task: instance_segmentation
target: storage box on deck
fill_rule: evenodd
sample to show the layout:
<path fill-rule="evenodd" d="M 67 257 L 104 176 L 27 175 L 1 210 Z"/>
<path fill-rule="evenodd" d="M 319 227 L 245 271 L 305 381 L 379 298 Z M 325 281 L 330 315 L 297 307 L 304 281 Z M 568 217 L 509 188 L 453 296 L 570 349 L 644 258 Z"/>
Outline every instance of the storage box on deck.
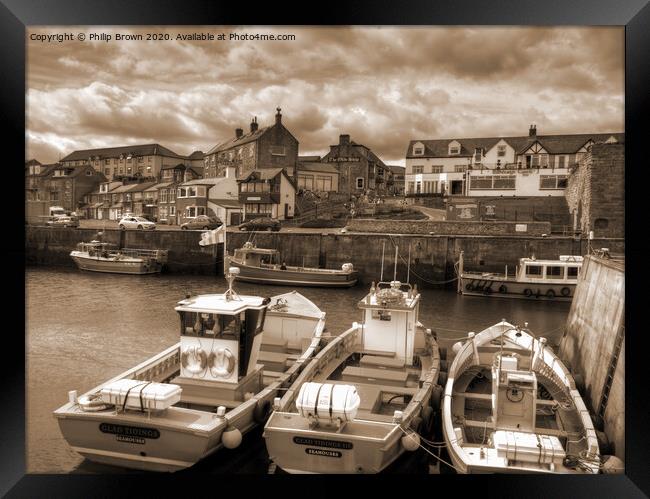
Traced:
<path fill-rule="evenodd" d="M 179 402 L 181 397 L 182 388 L 174 384 L 158 383 L 127 379 L 121 379 L 110 384 L 102 388 L 101 393 L 101 397 L 104 402 L 121 407 L 124 405 L 124 401 L 128 392 L 128 398 L 126 404 L 126 408 L 132 409 L 155 410 L 163 410 Z"/>
<path fill-rule="evenodd" d="M 561 464 L 565 456 L 565 452 L 559 439 L 555 436 L 541 435 L 512 431 L 499 430 L 493 433 L 493 441 L 499 457 L 517 461 L 530 462 L 534 462 L 544 464 Z"/>

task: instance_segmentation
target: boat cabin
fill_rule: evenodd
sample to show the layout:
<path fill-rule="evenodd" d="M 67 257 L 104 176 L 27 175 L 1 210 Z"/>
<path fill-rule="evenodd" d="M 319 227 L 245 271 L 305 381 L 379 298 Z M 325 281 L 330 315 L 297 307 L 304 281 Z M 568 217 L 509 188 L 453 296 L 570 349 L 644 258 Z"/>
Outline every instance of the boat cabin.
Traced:
<path fill-rule="evenodd" d="M 202 295 L 181 300 L 175 310 L 179 313 L 180 325 L 181 378 L 236 384 L 256 370 L 267 306 L 269 302 L 268 298 L 238 295 L 231 288 L 223 294 Z"/>
<path fill-rule="evenodd" d="M 363 349 L 367 354 L 388 355 L 394 355 L 395 359 L 409 365 L 413 365 L 415 332 L 418 322 L 420 295 L 417 291 L 417 287 L 413 288 L 408 284 L 404 284 L 399 281 L 381 282 L 375 287 L 374 282 L 368 295 L 357 304 L 364 312 L 363 320 L 362 345 Z"/>
<path fill-rule="evenodd" d="M 102 242 L 95 240 L 88 242 L 81 242 L 77 244 L 77 250 L 81 252 L 87 252 L 89 256 L 101 256 L 108 257 L 109 250 L 114 251 L 117 247 L 116 245 L 109 243 Z"/>
<path fill-rule="evenodd" d="M 280 258 L 279 251 L 274 249 L 256 248 L 252 243 L 248 242 L 241 248 L 235 249 L 233 259 L 244 265 L 256 267 L 261 267 L 264 265 L 278 265 L 281 263 Z"/>
<path fill-rule="evenodd" d="M 560 256 L 560 260 L 538 260 L 534 257 L 528 258 L 520 258 L 517 274 L 517 281 L 522 282 L 541 283 L 539 282 L 576 283 L 583 263 L 583 257 L 579 256 Z"/>

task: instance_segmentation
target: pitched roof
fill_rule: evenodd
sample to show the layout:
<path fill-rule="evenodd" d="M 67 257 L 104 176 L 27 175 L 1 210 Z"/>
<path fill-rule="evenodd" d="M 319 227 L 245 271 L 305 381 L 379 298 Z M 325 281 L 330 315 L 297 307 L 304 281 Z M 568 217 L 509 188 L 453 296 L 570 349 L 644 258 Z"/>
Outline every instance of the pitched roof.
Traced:
<path fill-rule="evenodd" d="M 153 181 L 151 182 L 143 182 L 135 184 L 130 184 L 128 185 L 132 188 L 126 190 L 126 192 L 140 192 L 145 190 L 157 184 L 157 181 Z"/>
<path fill-rule="evenodd" d="M 233 147 L 245 144 L 254 141 L 258 139 L 265 133 L 273 127 L 271 125 L 266 127 L 259 128 L 254 132 L 250 132 L 247 134 L 245 134 L 240 138 L 235 137 L 220 143 L 216 145 L 205 154 L 208 155 L 227 150 Z"/>
<path fill-rule="evenodd" d="M 76 150 L 59 161 L 66 161 L 87 160 L 91 157 L 98 157 L 99 159 L 119 157 L 121 155 L 145 156 L 156 155 L 180 158 L 184 157 L 159 144 L 131 145 L 115 147 L 80 150 Z"/>
<path fill-rule="evenodd" d="M 298 156 L 298 162 L 320 162 L 321 158 L 320 156 L 316 155 L 311 155 L 309 156 Z"/>
<path fill-rule="evenodd" d="M 390 169 L 393 174 L 404 174 L 405 172 L 405 168 L 404 166 L 396 165 L 386 165 L 388 169 Z"/>
<path fill-rule="evenodd" d="M 237 199 L 223 199 L 209 198 L 208 201 L 225 208 L 239 208 L 242 206 L 241 205 Z"/>
<path fill-rule="evenodd" d="M 406 158 L 434 157 L 464 157 L 471 156 L 476 148 L 481 148 L 487 151 L 501 140 L 505 141 L 520 154 L 537 140 L 550 154 L 569 154 L 577 152 L 590 138 L 596 142 L 603 142 L 613 135 L 620 142 L 624 142 L 624 133 L 605 133 L 603 134 L 583 134 L 549 135 L 506 137 L 468 138 L 454 138 L 430 140 L 410 140 L 406 154 Z M 461 144 L 460 154 L 450 156 L 448 152 L 449 144 L 454 141 Z M 411 153 L 415 143 L 422 143 L 424 147 L 424 154 L 415 156 Z"/>
<path fill-rule="evenodd" d="M 205 153 L 203 153 L 203 151 L 198 150 L 193 152 L 188 156 L 186 157 L 189 159 L 203 159 L 205 155 Z"/>
<path fill-rule="evenodd" d="M 285 169 L 281 168 L 269 168 L 267 169 L 257 169 L 250 172 L 236 179 L 239 181 L 245 181 L 249 179 L 254 174 L 258 179 L 263 180 L 273 179 Z"/>
<path fill-rule="evenodd" d="M 35 159 L 29 159 L 25 164 L 26 168 L 28 166 L 38 165 L 41 165 L 42 163 Z"/>
<path fill-rule="evenodd" d="M 213 177 L 209 178 L 205 178 L 195 179 L 180 183 L 181 186 L 204 185 L 208 185 L 212 186 L 217 185 L 222 182 L 226 180 L 231 180 L 224 177 Z"/>

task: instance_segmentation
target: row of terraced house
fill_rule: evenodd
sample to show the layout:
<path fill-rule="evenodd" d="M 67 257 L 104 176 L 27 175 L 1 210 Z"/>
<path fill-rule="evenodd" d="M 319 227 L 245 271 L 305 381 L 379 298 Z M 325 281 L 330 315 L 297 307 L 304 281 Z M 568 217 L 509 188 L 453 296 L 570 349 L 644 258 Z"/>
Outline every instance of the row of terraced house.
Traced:
<path fill-rule="evenodd" d="M 42 165 L 33 159 L 26 164 L 27 218 L 44 214 L 47 206 L 55 204 L 93 219 L 117 220 L 126 213 L 144 215 L 161 223 L 178 224 L 203 214 L 219 217 L 230 226 L 252 218 L 267 216 L 281 220 L 293 218 L 297 213 L 296 198 L 310 192 L 322 200 L 340 194 L 345 197 L 374 191 L 384 194 L 402 193 L 404 182 L 402 169 L 388 166 L 367 147 L 350 140 L 350 135 L 342 135 L 324 156 L 299 156 L 299 142 L 282 122 L 281 108 L 277 108 L 274 124 L 259 128 L 256 117 L 251 121 L 248 130 L 237 128 L 232 138 L 222 141 L 207 152 L 196 151 L 186 157 L 158 144 L 135 145 L 74 151 L 53 165 Z M 73 196 L 53 195 L 49 187 L 55 170 L 59 172 L 55 178 L 75 191 Z M 80 186 L 79 177 L 93 181 Z"/>

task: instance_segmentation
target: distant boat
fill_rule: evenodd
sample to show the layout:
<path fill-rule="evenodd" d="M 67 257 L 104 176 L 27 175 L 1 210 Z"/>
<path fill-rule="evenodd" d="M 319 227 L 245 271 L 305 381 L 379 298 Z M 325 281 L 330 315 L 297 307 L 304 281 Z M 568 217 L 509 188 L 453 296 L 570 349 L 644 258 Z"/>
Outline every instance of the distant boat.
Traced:
<path fill-rule="evenodd" d="M 129 274 L 148 274 L 159 273 L 167 259 L 167 250 L 132 249 L 128 248 L 117 249 L 115 245 L 94 240 L 88 243 L 79 243 L 76 250 L 71 251 L 70 255 L 79 269 L 97 272 Z"/>
<path fill-rule="evenodd" d="M 503 321 L 477 334 L 470 333 L 465 342 L 454 345 L 455 356 L 449 370 L 443 398 L 442 415 L 443 434 L 453 466 L 460 473 L 598 473 L 600 468 L 600 454 L 597 435 L 588 411 L 568 371 L 543 338 L 535 338 L 526 326 L 518 327 Z"/>
<path fill-rule="evenodd" d="M 237 268 L 228 274 L 230 286 L 225 293 L 189 297 L 179 302 L 175 308 L 179 315 L 180 341 L 133 368 L 111 379 L 80 396 L 74 391 L 69 392 L 69 402 L 54 411 L 62 434 L 73 450 L 92 461 L 123 467 L 154 471 L 175 471 L 189 467 L 223 447 L 236 449 L 242 441 L 242 435 L 266 421 L 270 413 L 273 399 L 284 394 L 312 357 L 321 347 L 321 339 L 326 314 L 296 291 L 272 298 L 239 295 L 231 288 Z"/>
<path fill-rule="evenodd" d="M 458 292 L 466 295 L 537 299 L 567 301 L 572 300 L 575 290 L 579 273 L 583 263 L 583 256 L 560 256 L 558 260 L 541 260 L 534 258 L 519 258 L 519 264 L 512 275 L 508 273 L 507 266 L 503 274 L 471 271 L 464 271 L 464 252 L 461 251 L 458 266 Z"/>
<path fill-rule="evenodd" d="M 358 273 L 350 262 L 343 264 L 341 270 L 303 267 L 284 265 L 277 250 L 273 249 L 257 248 L 252 242 L 246 242 L 243 247 L 235 250 L 233 257 L 227 257 L 225 267 L 237 267 L 241 270 L 237 276 L 237 280 L 256 283 L 278 285 L 325 287 L 352 287 L 357 283 Z"/>
<path fill-rule="evenodd" d="M 363 324 L 354 323 L 350 329 L 335 337 L 317 354 L 286 393 L 274 401 L 274 410 L 263 431 L 269 456 L 278 467 L 290 473 L 377 473 L 384 470 L 402 455 L 420 449 L 420 435 L 430 434 L 434 420 L 434 410 L 439 404 L 442 387 L 438 386 L 441 362 L 436 335 L 418 321 L 421 295 L 408 284 L 392 281 L 373 286 L 367 296 L 357 304 L 363 312 Z"/>

